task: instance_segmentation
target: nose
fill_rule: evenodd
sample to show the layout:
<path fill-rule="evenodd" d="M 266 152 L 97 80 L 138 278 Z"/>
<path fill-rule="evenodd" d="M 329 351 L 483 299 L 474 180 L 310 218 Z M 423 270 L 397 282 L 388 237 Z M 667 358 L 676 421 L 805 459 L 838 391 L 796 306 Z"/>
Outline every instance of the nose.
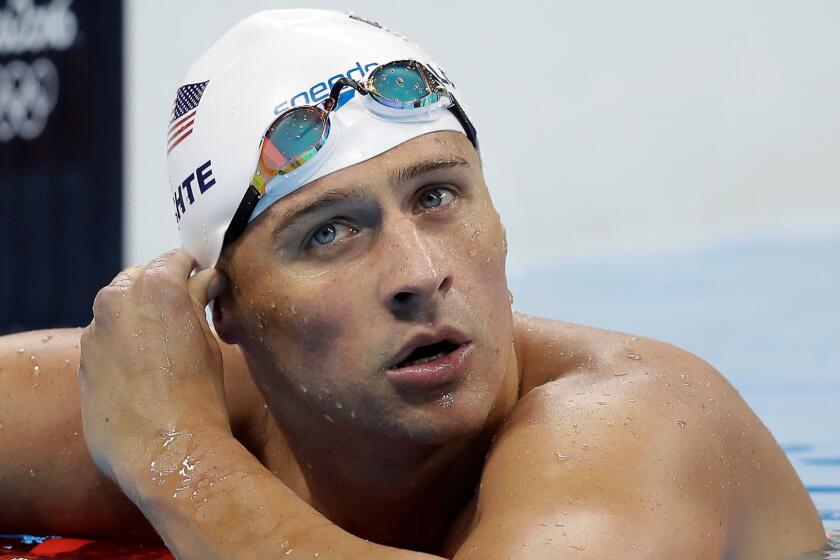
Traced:
<path fill-rule="evenodd" d="M 381 293 L 384 304 L 396 318 L 406 321 L 415 320 L 422 315 L 425 320 L 432 321 L 437 304 L 451 289 L 453 280 L 448 260 L 436 254 L 427 240 L 408 217 L 400 217 L 388 231 L 385 258 L 390 264 L 385 268 L 381 285 Z"/>

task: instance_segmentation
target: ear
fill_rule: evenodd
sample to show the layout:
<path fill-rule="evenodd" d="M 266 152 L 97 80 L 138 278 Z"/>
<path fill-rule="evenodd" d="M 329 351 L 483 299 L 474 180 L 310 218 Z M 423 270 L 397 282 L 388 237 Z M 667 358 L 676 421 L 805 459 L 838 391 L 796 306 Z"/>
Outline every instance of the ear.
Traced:
<path fill-rule="evenodd" d="M 227 344 L 238 344 L 239 339 L 239 335 L 233 315 L 233 299 L 230 287 L 211 302 L 211 306 L 214 329 L 219 339 Z"/>

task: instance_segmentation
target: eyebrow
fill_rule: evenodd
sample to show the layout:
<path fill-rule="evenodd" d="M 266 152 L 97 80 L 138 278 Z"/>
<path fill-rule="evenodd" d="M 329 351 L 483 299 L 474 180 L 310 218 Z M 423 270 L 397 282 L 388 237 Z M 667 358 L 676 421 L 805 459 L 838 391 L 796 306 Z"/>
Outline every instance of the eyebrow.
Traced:
<path fill-rule="evenodd" d="M 328 206 L 347 201 L 359 201 L 367 198 L 367 194 L 359 188 L 353 188 L 334 189 L 320 195 L 294 208 L 285 216 L 271 234 L 276 239 L 285 231 L 289 229 L 306 216 Z M 459 168 L 471 168 L 469 162 L 463 158 L 456 156 L 449 156 L 416 163 L 406 166 L 391 170 L 388 175 L 389 184 L 394 187 L 432 172 L 444 169 Z"/>
<path fill-rule="evenodd" d="M 291 228 L 299 221 L 308 215 L 328 206 L 343 202 L 364 200 L 367 196 L 361 189 L 355 188 L 341 189 L 331 190 L 316 197 L 294 208 L 285 216 L 271 234 L 276 239 L 285 231 Z"/>
<path fill-rule="evenodd" d="M 463 158 L 456 156 L 448 156 L 446 157 L 425 161 L 392 170 L 389 174 L 389 181 L 392 186 L 396 186 L 402 183 L 415 179 L 420 176 L 434 171 L 459 167 L 469 168 L 470 164 Z"/>

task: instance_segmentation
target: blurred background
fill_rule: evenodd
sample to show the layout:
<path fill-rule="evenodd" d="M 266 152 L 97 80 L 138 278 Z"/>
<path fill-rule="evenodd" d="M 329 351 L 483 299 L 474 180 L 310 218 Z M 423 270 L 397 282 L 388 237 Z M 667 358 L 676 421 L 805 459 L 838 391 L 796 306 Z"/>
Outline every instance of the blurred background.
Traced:
<path fill-rule="evenodd" d="M 495 8 L 483 1 L 422 6 L 381 0 L 322 1 L 316 6 L 354 12 L 388 26 L 422 45 L 456 82 L 480 135 L 486 176 L 509 235 L 509 275 L 516 310 L 664 339 L 700 355 L 726 375 L 780 440 L 811 491 L 828 526 L 840 518 L 840 184 L 840 4 L 834 0 L 786 1 L 517 2 Z M 88 323 L 93 294 L 124 265 L 144 262 L 179 243 L 167 188 L 164 135 L 178 81 L 194 59 L 239 19 L 261 9 L 302 6 L 285 1 L 135 0 L 0 0 L 0 332 Z"/>

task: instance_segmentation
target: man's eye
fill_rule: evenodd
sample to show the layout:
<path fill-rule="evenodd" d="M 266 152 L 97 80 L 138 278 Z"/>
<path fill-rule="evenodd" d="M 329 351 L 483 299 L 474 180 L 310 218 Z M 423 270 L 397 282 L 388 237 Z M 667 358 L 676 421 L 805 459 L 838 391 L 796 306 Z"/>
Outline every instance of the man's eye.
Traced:
<path fill-rule="evenodd" d="M 347 225 L 332 222 L 319 227 L 313 232 L 308 243 L 309 246 L 323 246 L 331 244 L 342 239 L 355 231 Z"/>
<path fill-rule="evenodd" d="M 451 204 L 455 199 L 455 195 L 451 190 L 444 188 L 435 188 L 421 192 L 419 198 L 419 202 L 422 207 L 427 209 L 431 209 Z"/>

